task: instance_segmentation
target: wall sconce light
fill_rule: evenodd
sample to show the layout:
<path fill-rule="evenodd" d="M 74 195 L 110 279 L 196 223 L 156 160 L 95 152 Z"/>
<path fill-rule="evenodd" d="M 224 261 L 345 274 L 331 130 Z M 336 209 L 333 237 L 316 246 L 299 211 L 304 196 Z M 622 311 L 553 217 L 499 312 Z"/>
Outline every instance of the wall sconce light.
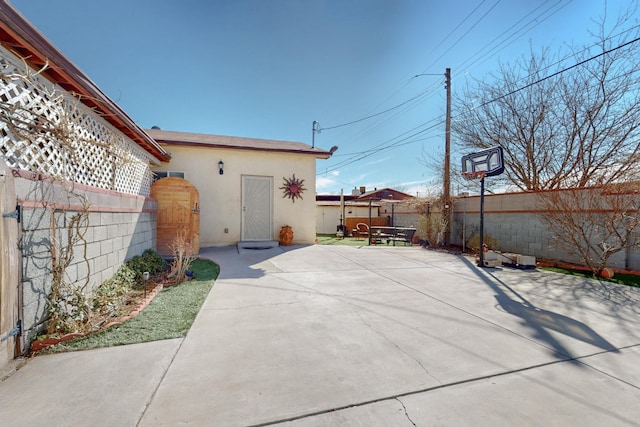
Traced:
<path fill-rule="evenodd" d="M 221 175 L 224 174 L 224 169 L 223 171 L 224 164 L 222 160 L 221 159 L 218 163 L 219 170 L 219 174 Z"/>

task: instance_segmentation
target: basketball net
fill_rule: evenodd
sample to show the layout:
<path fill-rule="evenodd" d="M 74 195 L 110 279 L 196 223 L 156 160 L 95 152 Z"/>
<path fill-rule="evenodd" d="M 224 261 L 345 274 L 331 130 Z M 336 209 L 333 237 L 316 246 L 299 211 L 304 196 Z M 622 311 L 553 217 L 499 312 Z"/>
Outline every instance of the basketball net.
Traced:
<path fill-rule="evenodd" d="M 485 171 L 477 171 L 473 172 L 463 172 L 462 175 L 466 180 L 480 180 L 484 178 L 485 176 Z"/>

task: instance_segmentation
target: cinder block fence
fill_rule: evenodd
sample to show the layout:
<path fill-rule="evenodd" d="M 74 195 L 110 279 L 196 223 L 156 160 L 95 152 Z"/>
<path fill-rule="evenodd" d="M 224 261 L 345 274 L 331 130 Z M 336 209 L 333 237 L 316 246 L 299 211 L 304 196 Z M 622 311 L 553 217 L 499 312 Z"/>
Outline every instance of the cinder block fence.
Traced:
<path fill-rule="evenodd" d="M 485 195 L 484 217 L 485 221 L 484 228 L 485 236 L 489 235 L 497 240 L 497 250 L 535 256 L 538 259 L 549 259 L 580 263 L 581 260 L 576 252 L 564 249 L 557 244 L 553 234 L 540 218 L 548 208 L 541 199 L 543 193 L 535 192 L 523 192 L 519 193 L 497 194 Z M 459 197 L 454 203 L 451 238 L 452 244 L 463 245 L 463 229 L 466 239 L 470 234 L 479 231 L 480 217 L 480 196 Z M 609 267 L 633 270 L 640 270 L 640 250 L 636 247 L 624 250 L 612 256 L 609 261 Z M 639 237 L 636 230 L 635 238 L 636 242 Z"/>
<path fill-rule="evenodd" d="M 25 344 L 36 334 L 46 318 L 47 296 L 51 290 L 52 251 L 68 250 L 66 246 L 72 217 L 86 210 L 86 221 L 81 226 L 82 239 L 73 245 L 73 260 L 65 272 L 65 280 L 73 284 L 86 285 L 87 292 L 114 275 L 124 261 L 149 249 L 156 249 L 156 229 L 157 205 L 154 200 L 144 196 L 127 194 L 77 184 L 73 185 L 73 192 L 86 200 L 86 208 L 72 195 L 61 189 L 62 183 L 30 179 L 30 173 L 14 171 L 20 217 L 18 242 L 22 255 L 22 319 Z M 42 191 L 47 192 L 46 202 L 33 196 L 42 195 Z M 37 188 L 46 190 L 33 191 Z"/>

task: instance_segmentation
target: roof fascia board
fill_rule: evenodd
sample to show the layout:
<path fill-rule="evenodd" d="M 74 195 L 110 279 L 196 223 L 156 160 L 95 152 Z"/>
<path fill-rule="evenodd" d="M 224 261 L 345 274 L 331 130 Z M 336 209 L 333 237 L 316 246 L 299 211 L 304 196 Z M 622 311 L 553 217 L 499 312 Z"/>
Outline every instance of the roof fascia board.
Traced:
<path fill-rule="evenodd" d="M 261 151 L 288 153 L 310 155 L 320 159 L 327 159 L 331 157 L 331 153 L 323 150 L 315 150 L 311 149 L 307 150 L 302 150 L 278 148 L 253 147 L 232 145 L 216 143 L 181 141 L 162 139 L 159 138 L 155 140 L 162 144 L 178 146 L 201 147 L 228 149 L 238 150 Z"/>

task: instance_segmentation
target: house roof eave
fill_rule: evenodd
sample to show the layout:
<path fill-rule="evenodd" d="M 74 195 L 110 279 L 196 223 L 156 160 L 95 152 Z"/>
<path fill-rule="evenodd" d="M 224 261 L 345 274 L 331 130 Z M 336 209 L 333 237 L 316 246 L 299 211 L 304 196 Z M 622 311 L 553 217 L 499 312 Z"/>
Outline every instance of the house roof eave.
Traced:
<path fill-rule="evenodd" d="M 167 131 L 159 129 L 147 129 L 148 134 L 160 144 L 179 146 L 204 147 L 241 150 L 260 151 L 266 151 L 297 154 L 314 156 L 319 159 L 327 159 L 331 157 L 332 153 L 328 151 L 312 147 L 302 143 L 296 142 L 271 140 L 252 138 L 193 133 L 172 131 Z"/>
<path fill-rule="evenodd" d="M 75 96 L 85 105 L 93 110 L 120 131 L 148 152 L 155 158 L 162 161 L 170 160 L 170 155 L 125 113 L 122 109 L 105 94 L 74 64 L 67 58 L 47 39 L 26 20 L 19 12 L 9 5 L 6 1 L 2 0 L 0 4 L 0 42 L 28 65 L 36 70 L 41 70 L 40 74 L 53 83 L 58 85 Z"/>

